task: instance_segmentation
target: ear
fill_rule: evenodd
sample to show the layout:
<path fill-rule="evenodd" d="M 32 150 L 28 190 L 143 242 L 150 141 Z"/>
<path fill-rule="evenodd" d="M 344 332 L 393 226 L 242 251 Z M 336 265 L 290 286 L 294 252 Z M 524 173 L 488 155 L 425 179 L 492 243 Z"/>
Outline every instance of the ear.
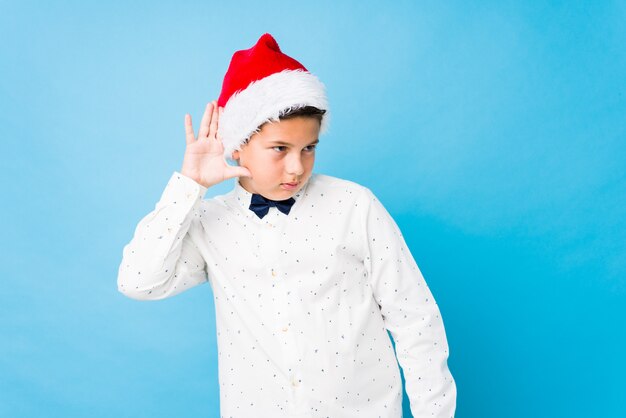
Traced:
<path fill-rule="evenodd" d="M 240 156 L 239 154 L 239 150 L 234 150 L 231 155 L 233 160 L 239 160 Z"/>

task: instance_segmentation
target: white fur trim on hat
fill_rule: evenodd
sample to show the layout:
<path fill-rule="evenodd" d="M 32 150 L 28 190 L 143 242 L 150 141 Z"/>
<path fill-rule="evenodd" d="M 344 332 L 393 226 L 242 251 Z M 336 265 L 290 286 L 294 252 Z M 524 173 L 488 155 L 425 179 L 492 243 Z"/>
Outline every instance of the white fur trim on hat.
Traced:
<path fill-rule="evenodd" d="M 233 94 L 226 104 L 219 121 L 218 133 L 221 137 L 224 147 L 224 157 L 231 158 L 233 150 L 240 150 L 242 145 L 265 123 L 269 121 L 278 121 L 280 113 L 288 109 L 295 109 L 307 106 L 313 106 L 327 111 L 322 118 L 320 133 L 327 131 L 329 120 L 328 103 L 323 83 L 315 76 L 308 72 L 300 70 L 284 70 L 251 83 L 246 89 Z"/>

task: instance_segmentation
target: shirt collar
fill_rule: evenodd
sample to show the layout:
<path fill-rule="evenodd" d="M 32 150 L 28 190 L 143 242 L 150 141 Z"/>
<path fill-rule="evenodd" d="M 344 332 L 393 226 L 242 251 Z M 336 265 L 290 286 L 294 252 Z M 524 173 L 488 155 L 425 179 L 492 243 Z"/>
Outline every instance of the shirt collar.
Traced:
<path fill-rule="evenodd" d="M 234 193 L 234 197 L 237 204 L 241 206 L 244 210 L 248 211 L 253 214 L 255 214 L 249 209 L 251 201 L 252 194 L 244 188 L 241 185 L 238 178 L 235 179 Z M 292 210 L 297 206 L 301 196 L 303 196 L 306 192 L 306 190 L 311 181 L 312 175 L 309 179 L 304 185 L 296 194 L 292 196 L 296 201 L 293 206 Z"/>

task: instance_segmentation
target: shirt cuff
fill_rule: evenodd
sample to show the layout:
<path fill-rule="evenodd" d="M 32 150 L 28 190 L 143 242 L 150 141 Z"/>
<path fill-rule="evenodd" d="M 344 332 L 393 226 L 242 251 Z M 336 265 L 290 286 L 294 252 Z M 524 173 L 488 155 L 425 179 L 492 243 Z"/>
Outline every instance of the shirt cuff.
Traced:
<path fill-rule="evenodd" d="M 188 199 L 194 200 L 199 197 L 200 198 L 204 197 L 208 189 L 208 188 L 189 177 L 184 175 L 178 171 L 174 171 L 168 183 L 168 188 L 172 187 L 184 191 L 184 195 L 187 201 Z"/>
<path fill-rule="evenodd" d="M 160 210 L 167 206 L 174 205 L 175 211 L 186 216 L 189 211 L 202 200 L 207 188 L 201 185 L 192 179 L 176 171 L 171 176 L 159 200 L 156 205 L 155 210 Z"/>

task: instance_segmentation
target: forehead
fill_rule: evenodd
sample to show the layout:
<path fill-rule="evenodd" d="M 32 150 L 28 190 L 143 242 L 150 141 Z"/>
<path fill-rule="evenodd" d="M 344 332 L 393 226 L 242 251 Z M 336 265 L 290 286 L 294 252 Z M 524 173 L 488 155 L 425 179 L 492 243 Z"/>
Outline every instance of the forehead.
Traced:
<path fill-rule="evenodd" d="M 317 119 L 308 117 L 297 117 L 274 122 L 274 121 L 266 123 L 262 126 L 258 133 L 253 136 L 258 138 L 261 142 L 267 143 L 269 142 L 274 143 L 279 142 L 286 145 L 290 144 L 297 145 L 303 143 L 310 143 L 317 140 L 320 132 L 320 124 Z"/>

